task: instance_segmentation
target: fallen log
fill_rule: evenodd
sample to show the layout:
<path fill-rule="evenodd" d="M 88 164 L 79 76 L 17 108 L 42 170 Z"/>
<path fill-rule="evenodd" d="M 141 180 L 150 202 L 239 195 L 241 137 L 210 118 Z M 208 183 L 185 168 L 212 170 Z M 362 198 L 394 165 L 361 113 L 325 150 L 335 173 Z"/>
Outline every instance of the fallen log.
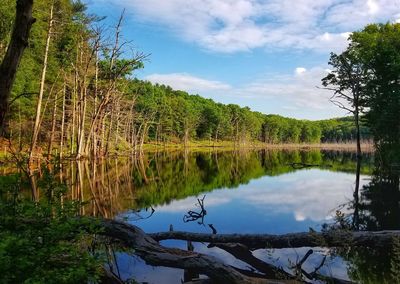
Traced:
<path fill-rule="evenodd" d="M 208 234 L 181 232 L 168 232 L 147 234 L 136 226 L 113 220 L 101 219 L 99 225 L 101 229 L 100 234 L 119 241 L 124 246 L 134 249 L 135 254 L 142 258 L 147 264 L 155 266 L 162 266 L 196 271 L 201 274 L 207 275 L 212 283 L 308 283 L 308 280 L 299 282 L 296 276 L 290 274 L 279 268 L 270 265 L 253 256 L 250 250 L 265 248 L 326 247 L 339 247 L 354 246 L 379 247 L 391 245 L 394 238 L 400 238 L 400 231 L 360 232 L 340 231 L 296 233 L 282 235 L 250 234 Z M 198 242 L 205 242 L 224 250 L 258 270 L 261 274 L 243 270 L 225 264 L 211 256 L 195 252 L 161 246 L 157 241 L 174 239 Z M 309 279 L 321 279 L 331 281 L 335 283 L 351 283 L 351 282 L 324 276 L 317 274 L 318 266 L 313 273 L 302 273 Z M 287 280 L 275 280 L 278 275 Z M 311 253 L 307 253 L 304 257 L 304 262 Z M 303 271 L 300 263 L 299 268 Z"/>
<path fill-rule="evenodd" d="M 209 247 L 217 247 L 229 253 L 237 259 L 242 261 L 250 265 L 262 273 L 268 278 L 273 279 L 277 279 L 282 278 L 282 276 L 286 279 L 296 279 L 294 277 L 282 269 L 278 268 L 259 259 L 255 257 L 249 249 L 245 246 L 241 244 L 227 243 L 217 243 L 219 244 L 214 244 Z"/>
<path fill-rule="evenodd" d="M 200 273 L 208 276 L 212 279 L 213 283 L 288 283 L 274 280 L 252 278 L 241 273 L 232 267 L 221 262 L 214 257 L 194 252 L 187 251 L 179 249 L 169 248 L 162 246 L 139 228 L 133 225 L 128 224 L 113 220 L 102 219 L 99 225 L 101 229 L 100 234 L 118 240 L 123 245 L 135 250 L 135 254 L 142 258 L 146 263 L 151 265 L 196 270 Z"/>
<path fill-rule="evenodd" d="M 291 233 L 282 235 L 262 234 L 216 234 L 194 233 L 178 231 L 154 233 L 147 235 L 155 240 L 159 241 L 171 239 L 180 240 L 190 240 L 194 242 L 221 243 L 240 243 L 252 250 L 270 248 L 288 248 L 311 247 L 342 247 L 353 246 L 376 247 L 376 248 L 388 246 L 392 244 L 393 238 L 400 238 L 400 231 L 379 231 L 375 232 L 367 231 L 362 231 L 356 232 L 341 230 L 334 230 L 326 232 L 313 232 Z"/>

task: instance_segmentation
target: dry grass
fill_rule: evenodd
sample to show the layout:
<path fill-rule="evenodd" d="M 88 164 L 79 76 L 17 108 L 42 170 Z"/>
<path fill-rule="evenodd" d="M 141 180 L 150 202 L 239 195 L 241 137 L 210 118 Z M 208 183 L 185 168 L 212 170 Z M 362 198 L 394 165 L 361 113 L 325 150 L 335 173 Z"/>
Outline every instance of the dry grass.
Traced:
<path fill-rule="evenodd" d="M 304 143 L 272 144 L 263 143 L 258 141 L 242 143 L 238 144 L 230 141 L 220 141 L 216 142 L 204 141 L 193 141 L 188 144 L 187 148 L 191 150 L 202 150 L 206 149 L 223 150 L 248 149 L 315 149 L 330 150 L 347 151 L 356 152 L 356 143 Z M 182 143 L 167 143 L 163 144 L 149 143 L 144 145 L 144 151 L 174 150 L 181 150 L 185 149 L 185 145 Z M 361 146 L 363 152 L 368 153 L 374 152 L 374 147 L 372 143 L 368 142 L 363 142 Z"/>

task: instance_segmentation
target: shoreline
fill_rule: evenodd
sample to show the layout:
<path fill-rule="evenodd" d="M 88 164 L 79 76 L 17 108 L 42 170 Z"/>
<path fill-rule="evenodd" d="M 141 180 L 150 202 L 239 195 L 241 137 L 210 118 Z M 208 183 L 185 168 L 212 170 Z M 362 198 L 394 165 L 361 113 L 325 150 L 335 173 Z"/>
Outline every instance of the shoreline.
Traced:
<path fill-rule="evenodd" d="M 274 144 L 262 143 L 256 142 L 242 143 L 238 145 L 229 141 L 225 141 L 214 143 L 212 143 L 201 141 L 190 142 L 185 148 L 185 145 L 181 143 L 168 143 L 164 144 L 158 143 L 152 143 L 144 144 L 143 151 L 148 152 L 163 150 L 191 150 L 191 151 L 208 149 L 225 151 L 234 150 L 260 150 L 264 149 L 269 150 L 304 150 L 313 149 L 347 151 L 356 151 L 356 143 L 296 143 Z M 371 143 L 362 143 L 361 145 L 362 153 L 371 153 L 375 152 L 374 145 Z"/>
<path fill-rule="evenodd" d="M 295 143 L 273 144 L 258 142 L 247 142 L 238 144 L 230 141 L 220 141 L 216 142 L 204 141 L 192 141 L 186 145 L 183 143 L 160 143 L 152 142 L 144 144 L 142 149 L 133 150 L 125 147 L 118 152 L 111 150 L 108 156 L 111 157 L 119 156 L 123 157 L 130 156 L 133 152 L 137 152 L 179 151 L 183 151 L 187 150 L 192 151 L 200 151 L 211 150 L 215 151 L 256 150 L 308 150 L 315 149 L 335 151 L 347 151 L 351 152 L 356 151 L 356 143 Z M 10 145 L 8 141 L 4 140 L 0 142 L 0 162 L 5 159 L 9 158 L 13 153 L 17 153 L 17 150 L 10 151 Z M 374 153 L 375 151 L 373 143 L 369 142 L 361 143 L 362 153 Z M 20 152 L 26 154 L 29 152 L 27 146 Z M 58 156 L 58 149 L 54 148 L 54 156 Z M 64 153 L 64 157 L 68 160 L 69 154 L 68 153 Z M 44 156 L 46 153 L 39 151 L 41 156 Z M 45 149 L 46 145 L 43 145 L 40 149 Z"/>

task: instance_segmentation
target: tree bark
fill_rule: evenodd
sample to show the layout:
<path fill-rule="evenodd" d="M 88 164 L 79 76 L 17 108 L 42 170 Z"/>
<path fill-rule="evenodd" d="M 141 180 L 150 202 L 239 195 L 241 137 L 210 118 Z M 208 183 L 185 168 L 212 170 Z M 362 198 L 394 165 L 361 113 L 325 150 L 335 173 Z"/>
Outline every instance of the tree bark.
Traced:
<path fill-rule="evenodd" d="M 223 243 L 240 243 L 252 250 L 256 249 L 275 248 L 287 248 L 310 247 L 345 247 L 349 246 L 380 247 L 384 247 L 390 245 L 395 237 L 400 237 L 400 231 L 383 231 L 375 232 L 363 231 L 355 232 L 337 230 L 323 233 L 313 232 L 291 233 L 283 235 L 255 234 L 214 234 L 192 233 L 176 231 L 147 234 L 157 241 L 172 239 L 183 240 L 190 240 L 196 242 Z"/>
<path fill-rule="evenodd" d="M 60 142 L 60 153 L 59 155 L 61 161 L 63 156 L 64 136 L 64 131 L 65 117 L 65 113 L 66 95 L 66 84 L 64 80 L 63 92 L 63 96 L 62 111 L 61 125 Z"/>
<path fill-rule="evenodd" d="M 32 165 L 38 137 L 40 128 L 41 107 L 43 98 L 45 81 L 47 69 L 48 57 L 49 50 L 51 38 L 53 23 L 53 13 L 54 3 L 51 4 L 50 11 L 50 16 L 47 34 L 46 45 L 45 50 L 43 67 L 41 77 L 39 96 L 37 105 L 36 114 L 31 144 L 28 166 L 31 167 Z"/>
<path fill-rule="evenodd" d="M 148 265 L 178 268 L 204 274 L 210 277 L 209 283 L 305 283 L 309 282 L 272 265 L 268 264 L 253 256 L 251 249 L 242 243 L 249 243 L 253 247 L 266 248 L 265 240 L 272 241 L 271 247 L 281 248 L 311 246 L 318 246 L 329 243 L 344 246 L 342 236 L 359 245 L 370 245 L 378 240 L 379 245 L 392 241 L 393 237 L 400 237 L 400 231 L 364 232 L 350 232 L 339 234 L 332 232 L 324 234 L 318 233 L 299 233 L 283 235 L 214 235 L 178 232 L 147 234 L 136 226 L 114 220 L 102 219 L 99 224 L 102 235 L 106 236 L 119 241 L 123 246 L 135 249 L 135 254 L 142 258 Z M 161 246 L 156 240 L 173 239 L 188 240 L 189 236 L 198 242 L 217 240 L 223 242 L 210 244 L 224 250 L 260 271 L 262 274 L 229 266 L 210 256 L 195 252 Z M 344 283 L 348 284 L 353 282 L 324 276 L 317 274 L 319 267 L 312 273 L 308 273 L 302 270 L 302 265 L 313 252 L 309 250 L 302 260 L 296 264 L 296 267 L 306 274 L 309 280 L 324 278 L 331 283 Z M 263 245 L 259 245 L 259 239 L 263 239 Z M 241 242 L 241 244 L 229 242 L 232 240 Z M 285 280 L 274 280 L 282 276 Z"/>
<path fill-rule="evenodd" d="M 102 234 L 121 241 L 123 245 L 135 249 L 135 254 L 139 256 L 150 265 L 171 267 L 183 269 L 190 269 L 197 270 L 199 273 L 207 275 L 217 283 L 253 283 L 252 279 L 240 273 L 230 266 L 222 263 L 213 257 L 194 252 L 190 252 L 183 250 L 164 247 L 160 245 L 153 239 L 147 235 L 138 227 L 112 220 L 101 220 L 101 226 L 104 230 Z M 258 283 L 269 283 L 267 281 Z"/>
<path fill-rule="evenodd" d="M 6 53 L 0 66 L 0 136 L 4 135 L 6 131 L 6 116 L 8 112 L 9 104 L 9 99 L 14 81 L 16 76 L 17 70 L 24 51 L 28 44 L 28 41 L 31 28 L 35 20 L 32 16 L 32 12 L 33 0 L 16 0 L 16 16 L 13 30 L 10 42 Z"/>
<path fill-rule="evenodd" d="M 49 162 L 51 158 L 51 157 L 54 140 L 56 124 L 57 112 L 57 108 L 58 92 L 56 92 L 55 95 L 53 107 L 52 118 L 52 122 L 51 131 L 48 148 L 47 159 Z"/>
<path fill-rule="evenodd" d="M 357 153 L 357 159 L 360 160 L 361 158 L 361 139 L 360 128 L 359 107 L 359 103 L 357 98 L 354 114 L 356 130 L 356 135 Z M 357 97 L 358 99 L 358 96 Z"/>

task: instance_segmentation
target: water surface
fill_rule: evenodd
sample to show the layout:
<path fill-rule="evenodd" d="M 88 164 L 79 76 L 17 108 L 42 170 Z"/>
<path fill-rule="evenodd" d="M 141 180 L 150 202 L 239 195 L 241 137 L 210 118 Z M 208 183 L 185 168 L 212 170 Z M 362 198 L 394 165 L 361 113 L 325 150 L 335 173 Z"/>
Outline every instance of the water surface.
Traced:
<path fill-rule="evenodd" d="M 71 197 L 87 202 L 83 214 L 122 219 L 137 225 L 147 232 L 174 230 L 211 233 L 214 228 L 219 233 L 264 233 L 279 234 L 322 229 L 323 224 L 333 224 L 337 219 L 339 210 L 350 225 L 356 207 L 361 220 L 359 226 L 363 226 L 375 219 L 369 218 L 371 210 L 367 208 L 371 201 L 361 189 L 355 205 L 356 153 L 346 152 L 313 150 L 301 151 L 262 151 L 245 151 L 169 152 L 147 153 L 128 159 L 105 160 L 97 163 L 83 162 L 62 164 L 61 179 L 69 184 Z M 179 283 L 188 276 L 183 270 L 145 265 L 141 259 L 127 253 L 116 253 L 113 267 L 123 279 L 135 278 L 138 282 L 159 283 Z M 354 258 L 342 255 L 330 256 L 320 273 L 343 279 L 360 279 L 358 266 L 354 267 Z M 259 258 L 287 269 L 306 253 L 307 247 L 302 249 L 260 250 L 253 252 Z M 227 263 L 244 268 L 248 266 L 218 248 L 208 249 L 205 244 L 195 243 L 194 249 L 217 257 Z M 373 178 L 373 156 L 364 155 L 360 173 L 360 188 L 368 188 Z M 303 267 L 312 271 L 329 251 L 318 248 Z M 187 243 L 180 241 L 164 241 L 164 245 L 187 249 Z M 359 206 L 364 201 L 364 206 Z"/>

